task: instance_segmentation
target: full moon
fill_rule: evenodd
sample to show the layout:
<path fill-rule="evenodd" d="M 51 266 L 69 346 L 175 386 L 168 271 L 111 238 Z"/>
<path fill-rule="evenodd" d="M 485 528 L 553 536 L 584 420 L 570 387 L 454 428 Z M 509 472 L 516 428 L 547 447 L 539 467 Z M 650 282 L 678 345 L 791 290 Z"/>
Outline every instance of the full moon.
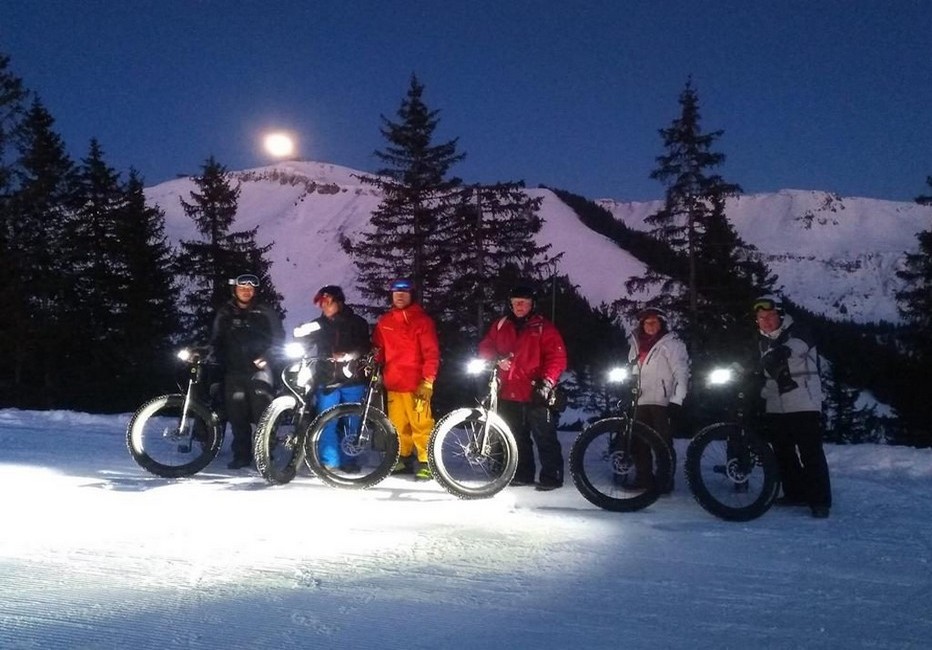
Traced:
<path fill-rule="evenodd" d="M 271 155 L 278 158 L 290 157 L 295 151 L 294 143 L 291 137 L 283 133 L 272 133 L 265 136 L 264 141 L 265 150 Z"/>

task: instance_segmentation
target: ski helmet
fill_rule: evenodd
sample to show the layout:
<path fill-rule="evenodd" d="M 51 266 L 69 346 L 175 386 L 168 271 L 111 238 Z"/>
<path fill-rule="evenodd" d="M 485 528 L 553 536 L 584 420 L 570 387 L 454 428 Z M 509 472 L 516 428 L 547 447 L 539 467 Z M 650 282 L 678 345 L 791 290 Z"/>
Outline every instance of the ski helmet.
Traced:
<path fill-rule="evenodd" d="M 782 315 L 784 313 L 782 301 L 777 297 L 771 294 L 767 294 L 759 297 L 754 300 L 752 307 L 752 311 L 756 314 L 757 312 L 762 310 L 767 311 L 775 310 L 777 313 Z"/>
<path fill-rule="evenodd" d="M 390 285 L 390 292 L 405 292 L 413 294 L 415 290 L 415 284 L 411 279 L 405 278 L 400 278 L 393 281 Z"/>

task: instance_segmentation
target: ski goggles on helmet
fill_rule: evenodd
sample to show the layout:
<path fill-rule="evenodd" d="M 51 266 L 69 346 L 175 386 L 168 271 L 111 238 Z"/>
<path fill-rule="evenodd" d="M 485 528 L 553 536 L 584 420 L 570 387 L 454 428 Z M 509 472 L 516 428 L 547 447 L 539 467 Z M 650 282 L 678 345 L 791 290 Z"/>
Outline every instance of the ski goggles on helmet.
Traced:
<path fill-rule="evenodd" d="M 779 309 L 779 305 L 776 300 L 769 298 L 761 298 L 756 300 L 753 304 L 752 311 L 756 312 L 762 310 L 770 311 Z"/>
<path fill-rule="evenodd" d="M 390 288 L 391 292 L 406 292 L 411 293 L 414 288 L 414 284 L 412 280 L 406 279 L 400 279 L 391 283 Z"/>
<path fill-rule="evenodd" d="M 235 278 L 229 280 L 229 284 L 235 286 L 247 286 L 257 288 L 261 285 L 259 279 L 255 274 L 242 274 Z"/>

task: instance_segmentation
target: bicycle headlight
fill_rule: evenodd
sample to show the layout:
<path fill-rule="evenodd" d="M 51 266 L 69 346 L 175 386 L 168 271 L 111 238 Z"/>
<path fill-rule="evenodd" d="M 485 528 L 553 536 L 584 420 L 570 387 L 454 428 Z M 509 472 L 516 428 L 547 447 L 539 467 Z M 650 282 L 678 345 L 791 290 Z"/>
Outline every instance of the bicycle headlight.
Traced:
<path fill-rule="evenodd" d="M 726 384 L 732 381 L 734 377 L 732 370 L 728 368 L 715 368 L 707 374 L 707 381 L 708 385 L 714 386 Z"/>
<path fill-rule="evenodd" d="M 488 366 L 488 362 L 484 359 L 477 359 L 479 358 L 468 361 L 466 370 L 468 374 L 479 374 L 486 370 Z"/>
<path fill-rule="evenodd" d="M 304 356 L 305 350 L 304 346 L 298 342 L 290 342 L 285 345 L 284 352 L 286 357 L 292 359 L 299 359 Z"/>

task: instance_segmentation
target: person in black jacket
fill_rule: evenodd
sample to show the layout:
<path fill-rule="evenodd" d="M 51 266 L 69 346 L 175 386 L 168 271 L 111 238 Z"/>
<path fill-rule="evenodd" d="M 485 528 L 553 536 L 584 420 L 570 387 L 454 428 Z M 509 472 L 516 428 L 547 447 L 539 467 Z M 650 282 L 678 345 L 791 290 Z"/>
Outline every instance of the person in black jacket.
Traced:
<path fill-rule="evenodd" d="M 317 410 L 321 412 L 340 403 L 361 402 L 365 391 L 365 377 L 359 372 L 360 364 L 355 362 L 370 350 L 369 324 L 346 304 L 343 290 L 337 285 L 326 285 L 319 290 L 313 299 L 315 304 L 321 309 L 322 315 L 314 321 L 320 326 L 307 338 L 314 344 L 321 359 L 317 363 L 315 377 Z M 320 437 L 319 457 L 327 467 L 350 471 L 354 469 L 353 461 L 344 452 L 340 444 L 336 421 L 332 421 L 323 431 Z"/>
<path fill-rule="evenodd" d="M 275 359 L 284 339 L 284 332 L 281 317 L 270 307 L 254 300 L 260 285 L 259 278 L 253 274 L 243 274 L 229 281 L 232 286 L 233 298 L 218 309 L 212 328 L 211 345 L 223 373 L 225 411 L 233 434 L 233 459 L 228 466 L 231 470 L 252 465 L 252 429 L 273 397 Z"/>

